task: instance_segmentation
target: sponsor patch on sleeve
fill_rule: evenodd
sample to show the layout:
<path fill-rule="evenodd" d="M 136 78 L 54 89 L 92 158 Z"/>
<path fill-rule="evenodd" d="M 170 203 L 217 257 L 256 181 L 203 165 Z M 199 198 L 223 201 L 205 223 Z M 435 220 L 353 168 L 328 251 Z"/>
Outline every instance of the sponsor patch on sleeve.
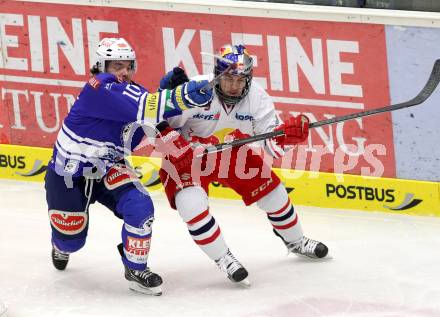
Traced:
<path fill-rule="evenodd" d="M 159 94 L 157 93 L 150 93 L 145 100 L 144 120 L 145 119 L 150 119 L 154 121 L 156 121 L 158 111 L 159 107 Z"/>
<path fill-rule="evenodd" d="M 94 76 L 89 79 L 88 84 L 94 88 L 94 89 L 98 89 L 101 83 L 95 76 Z"/>

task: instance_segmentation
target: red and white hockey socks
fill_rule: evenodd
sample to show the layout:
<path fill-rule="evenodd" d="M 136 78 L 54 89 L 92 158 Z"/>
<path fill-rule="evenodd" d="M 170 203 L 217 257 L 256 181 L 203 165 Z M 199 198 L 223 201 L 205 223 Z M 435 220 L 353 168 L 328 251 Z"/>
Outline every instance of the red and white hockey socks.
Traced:
<path fill-rule="evenodd" d="M 273 190 L 258 201 L 257 202 L 258 207 L 266 212 L 269 220 L 273 227 L 285 241 L 290 242 L 298 241 L 302 239 L 303 235 L 302 229 L 299 220 L 298 216 L 292 204 L 291 203 L 284 185 L 280 184 Z"/>
<path fill-rule="evenodd" d="M 199 246 L 204 253 L 213 260 L 217 260 L 225 254 L 228 249 L 221 233 L 220 228 L 215 219 L 209 212 L 208 199 L 206 192 L 202 188 L 195 186 L 191 186 L 183 189 L 176 194 L 175 202 L 178 211 L 181 217 L 186 223 L 190 234 L 195 243 Z"/>

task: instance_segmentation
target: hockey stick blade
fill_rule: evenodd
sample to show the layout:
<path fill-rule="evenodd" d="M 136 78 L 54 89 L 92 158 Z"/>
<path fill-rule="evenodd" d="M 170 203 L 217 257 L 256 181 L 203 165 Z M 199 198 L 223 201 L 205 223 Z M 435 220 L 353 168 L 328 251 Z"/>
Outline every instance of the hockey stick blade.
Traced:
<path fill-rule="evenodd" d="M 436 59 L 429 78 L 422 90 L 413 98 L 410 100 L 405 102 L 369 110 L 359 112 L 347 115 L 336 117 L 329 119 L 311 123 L 309 124 L 309 128 L 314 128 L 363 117 L 410 107 L 418 105 L 427 100 L 437 87 L 440 81 L 440 59 Z M 283 135 L 283 131 L 279 130 L 249 137 L 232 141 L 227 143 L 223 143 L 207 146 L 201 154 L 197 155 L 197 157 L 201 157 L 206 154 L 222 151 L 226 149 L 275 137 Z"/>

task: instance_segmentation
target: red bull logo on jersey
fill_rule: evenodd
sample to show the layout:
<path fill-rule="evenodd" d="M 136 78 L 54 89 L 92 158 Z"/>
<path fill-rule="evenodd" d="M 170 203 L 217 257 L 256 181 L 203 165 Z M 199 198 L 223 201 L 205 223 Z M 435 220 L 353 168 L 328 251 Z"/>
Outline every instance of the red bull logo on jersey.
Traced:
<path fill-rule="evenodd" d="M 223 142 L 231 142 L 238 139 L 241 139 L 246 138 L 251 136 L 248 134 L 243 133 L 238 129 L 236 129 L 226 135 L 225 136 L 223 140 Z"/>
<path fill-rule="evenodd" d="M 224 140 L 228 138 L 226 137 L 231 134 L 236 129 L 230 128 L 223 128 L 225 129 L 221 129 L 214 132 L 213 135 L 215 137 L 218 139 L 218 143 L 222 143 L 227 141 Z"/>
<path fill-rule="evenodd" d="M 203 144 L 208 144 L 213 145 L 221 143 L 228 142 L 238 139 L 249 137 L 251 135 L 242 133 L 239 129 L 228 128 L 224 128 L 214 132 L 211 136 L 205 137 L 196 136 L 192 135 L 191 138 L 191 142 L 195 142 Z"/>

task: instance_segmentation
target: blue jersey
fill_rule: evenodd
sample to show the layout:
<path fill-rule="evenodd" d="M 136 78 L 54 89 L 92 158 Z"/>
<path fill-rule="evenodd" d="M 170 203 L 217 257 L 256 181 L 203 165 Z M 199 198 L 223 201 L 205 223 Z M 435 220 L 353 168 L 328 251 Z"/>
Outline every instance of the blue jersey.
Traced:
<path fill-rule="evenodd" d="M 182 113 L 181 109 L 173 105 L 171 98 L 171 91 L 165 90 L 151 94 L 143 86 L 133 83 L 119 82 L 113 74 L 102 73 L 91 78 L 80 93 L 64 122 L 58 134 L 49 168 L 53 169 L 60 175 L 80 176 L 93 170 L 103 175 L 109 167 L 124 158 L 124 154 L 129 154 L 140 142 L 147 131 L 151 132 L 154 137 L 154 125 L 163 120 Z"/>

